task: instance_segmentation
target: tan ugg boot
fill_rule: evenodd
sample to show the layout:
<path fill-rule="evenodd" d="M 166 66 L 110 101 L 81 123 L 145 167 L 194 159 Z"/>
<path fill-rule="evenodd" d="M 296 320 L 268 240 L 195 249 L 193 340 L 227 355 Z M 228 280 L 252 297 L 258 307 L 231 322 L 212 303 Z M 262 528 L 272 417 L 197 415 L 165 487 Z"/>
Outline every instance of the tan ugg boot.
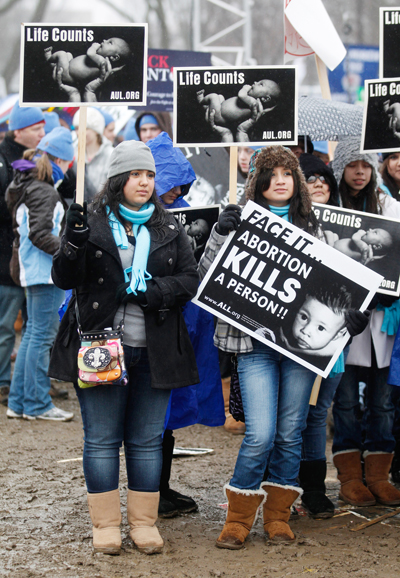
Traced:
<path fill-rule="evenodd" d="M 228 509 L 226 521 L 222 531 L 216 542 L 216 546 L 220 548 L 233 549 L 239 549 L 243 547 L 244 542 L 252 527 L 259 507 L 265 499 L 265 492 L 261 490 L 243 490 L 227 485 L 224 487 L 228 501 Z"/>
<path fill-rule="evenodd" d="M 303 492 L 301 488 L 290 486 L 284 486 L 267 482 L 262 484 L 262 487 L 268 495 L 263 507 L 264 529 L 271 541 L 291 541 L 295 540 L 295 536 L 288 523 L 291 511 L 291 507 L 294 502 Z"/>
<path fill-rule="evenodd" d="M 335 453 L 333 456 L 333 462 L 338 472 L 338 478 L 341 483 L 339 494 L 340 499 L 352 505 L 359 506 L 368 506 L 375 505 L 376 501 L 372 493 L 364 484 L 362 478 L 361 455 L 360 450 L 352 450 Z"/>
<path fill-rule="evenodd" d="M 93 526 L 93 543 L 94 551 L 112 555 L 119 555 L 121 548 L 121 538 L 120 527 L 121 521 L 120 498 L 118 489 L 112 491 L 87 495 L 89 511 Z"/>
<path fill-rule="evenodd" d="M 388 480 L 390 470 L 393 458 L 393 453 L 375 452 L 364 452 L 365 472 L 365 476 L 368 488 L 374 496 L 378 502 L 384 505 L 393 506 L 400 504 L 400 491 L 395 488 Z"/>
<path fill-rule="evenodd" d="M 233 434 L 244 434 L 246 428 L 244 423 L 240 421 L 236 421 L 230 413 L 229 410 L 230 384 L 231 378 L 227 377 L 222 379 L 222 385 L 224 404 L 225 413 L 226 421 L 225 419 L 224 429 L 229 432 Z"/>
<path fill-rule="evenodd" d="M 161 553 L 164 543 L 155 524 L 158 516 L 158 508 L 160 495 L 159 492 L 141 492 L 133 491 L 128 489 L 127 502 L 127 507 L 128 521 L 130 528 L 130 537 L 139 551 L 148 554 Z"/>

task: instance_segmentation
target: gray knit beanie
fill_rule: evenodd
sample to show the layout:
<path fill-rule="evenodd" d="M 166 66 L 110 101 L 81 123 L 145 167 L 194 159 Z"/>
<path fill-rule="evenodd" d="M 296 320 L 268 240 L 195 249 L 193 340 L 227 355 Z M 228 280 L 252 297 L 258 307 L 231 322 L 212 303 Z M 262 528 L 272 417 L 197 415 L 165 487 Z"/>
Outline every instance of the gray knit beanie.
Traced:
<path fill-rule="evenodd" d="M 156 173 L 155 161 L 151 152 L 150 148 L 140 141 L 124 141 L 115 147 L 110 157 L 110 164 L 107 176 L 108 178 L 127 172 L 134 170 L 148 170 Z"/>
<path fill-rule="evenodd" d="M 339 186 L 346 165 L 352 162 L 360 160 L 367 162 L 372 166 L 378 185 L 381 181 L 378 169 L 379 169 L 378 157 L 376 153 L 360 153 L 361 140 L 359 136 L 352 136 L 339 141 L 335 153 L 334 159 L 332 162 L 332 167 L 336 180 Z"/>

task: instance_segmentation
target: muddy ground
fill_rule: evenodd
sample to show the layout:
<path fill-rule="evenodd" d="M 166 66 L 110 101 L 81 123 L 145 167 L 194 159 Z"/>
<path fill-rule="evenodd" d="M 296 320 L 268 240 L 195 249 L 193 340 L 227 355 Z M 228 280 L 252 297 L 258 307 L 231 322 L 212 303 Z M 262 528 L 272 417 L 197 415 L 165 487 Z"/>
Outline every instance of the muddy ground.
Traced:
<path fill-rule="evenodd" d="M 199 512 L 158 522 L 165 544 L 163 554 L 148 556 L 137 552 L 130 542 L 126 518 L 123 514 L 123 550 L 120 557 L 112 557 L 92 553 L 91 526 L 87 510 L 85 486 L 80 457 L 82 453 L 82 425 L 77 401 L 72 386 L 68 383 L 69 399 L 58 403 L 61 408 L 75 411 L 75 419 L 69 423 L 30 422 L 6 419 L 6 408 L 0 406 L 1 469 L 0 478 L 0 576 L 19 578 L 37 577 L 132 578 L 146 577 L 181 578 L 231 577 L 236 578 L 275 578 L 306 575 L 341 578 L 349 576 L 398 578 L 400 565 L 400 518 L 396 517 L 357 532 L 350 531 L 362 522 L 387 512 L 389 508 L 377 507 L 361 510 L 334 518 L 317 521 L 300 514 L 291 523 L 298 540 L 292 545 L 266 545 L 261 520 L 257 522 L 242 551 L 217 550 L 214 543 L 223 525 L 225 511 L 220 505 L 224 500 L 222 486 L 230 478 L 242 436 L 233 436 L 220 428 L 192 427 L 176 431 L 176 445 L 187 447 L 206 447 L 214 449 L 214 453 L 202 457 L 173 459 L 171 487 L 194 497 L 199 505 Z M 330 465 L 327 483 L 330 496 L 341 509 L 345 505 L 337 502 L 337 483 L 334 469 Z M 126 503 L 126 476 L 124 472 L 124 458 L 121 456 L 121 473 L 122 505 Z"/>

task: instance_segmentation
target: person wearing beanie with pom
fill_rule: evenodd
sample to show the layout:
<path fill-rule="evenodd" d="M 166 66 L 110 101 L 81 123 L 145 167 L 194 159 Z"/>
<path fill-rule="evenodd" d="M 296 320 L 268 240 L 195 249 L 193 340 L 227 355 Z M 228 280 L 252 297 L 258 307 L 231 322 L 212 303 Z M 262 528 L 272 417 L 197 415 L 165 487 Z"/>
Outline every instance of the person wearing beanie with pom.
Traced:
<path fill-rule="evenodd" d="M 14 282 L 26 289 L 28 319 L 27 326 L 18 352 L 9 394 L 7 417 L 31 420 L 41 419 L 55 421 L 68 421 L 73 418 L 73 414 L 55 407 L 49 394 L 50 380 L 47 374 L 50 350 L 58 328 L 58 309 L 64 298 L 64 292 L 53 284 L 51 277 L 52 258 L 60 246 L 60 236 L 64 223 L 65 203 L 57 191 L 57 187 L 61 182 L 74 155 L 71 134 L 66 128 L 58 127 L 43 137 L 36 149 L 27 149 L 22 159 L 14 162 L 15 176 L 6 193 L 7 204 L 13 220 L 14 240 L 10 269 Z"/>
<path fill-rule="evenodd" d="M 9 266 L 12 253 L 13 232 L 12 227 L 12 220 L 6 205 L 5 198 L 6 189 L 13 179 L 13 173 L 12 162 L 22 158 L 23 153 L 29 148 L 35 148 L 45 133 L 44 128 L 45 119 L 42 110 L 37 107 L 20 107 L 17 100 L 12 110 L 9 121 L 8 130 L 4 139 L 0 144 L 0 286 L 0 401 L 6 405 L 11 378 L 11 356 L 15 341 L 15 333 L 14 326 L 19 310 L 23 310 L 25 317 L 25 293 L 23 289 L 15 284 L 10 275 Z"/>
<path fill-rule="evenodd" d="M 121 548 L 119 478 L 120 447 L 124 444 L 128 482 L 128 518 L 131 540 L 140 551 L 149 554 L 161 552 L 163 541 L 155 525 L 158 513 L 160 476 L 162 464 L 162 436 L 171 390 L 199 382 L 195 358 L 181 310 L 184 304 L 195 295 L 198 285 L 197 266 L 185 231 L 173 216 L 162 208 L 155 191 L 156 166 L 150 150 L 143 142 L 125 141 L 113 149 L 106 182 L 87 214 L 86 208 L 74 202 L 67 212 L 67 223 L 60 248 L 53 260 L 52 278 L 57 287 L 75 290 L 63 319 L 50 358 L 49 375 L 55 378 L 74 382 L 82 413 L 84 432 L 84 449 L 83 466 L 87 488 L 89 511 L 93 525 L 93 544 L 95 551 L 118 555 Z M 76 301 L 83 331 L 116 327 L 124 320 L 124 352 L 129 381 L 126 386 L 102 385 L 81 389 L 78 385 L 77 357 L 80 345 L 75 314 Z"/>
<path fill-rule="evenodd" d="M 87 107 L 86 147 L 85 178 L 90 182 L 91 186 L 96 192 L 100 191 L 106 182 L 110 159 L 113 149 L 112 143 L 103 135 L 105 127 L 105 122 L 103 114 L 97 109 L 93 107 Z M 73 119 L 73 125 L 78 133 L 79 131 L 79 120 L 80 114 L 78 110 Z M 86 198 L 87 201 L 92 201 L 92 196 L 90 199 Z"/>
<path fill-rule="evenodd" d="M 335 428 L 333 443 L 333 459 L 341 485 L 339 496 L 349 504 L 362 506 L 373 505 L 377 502 L 386 505 L 400 505 L 400 491 L 389 483 L 388 478 L 395 447 L 395 440 L 392 433 L 394 408 L 391 398 L 391 388 L 388 384 L 389 367 L 395 336 L 399 325 L 400 309 L 398 299 L 377 293 L 369 307 L 372 311 L 367 328 L 352 340 L 344 374 L 336 391 L 333 413 Z M 349 137 L 339 142 L 332 165 L 339 188 L 340 202 L 342 207 L 400 219 L 400 203 L 379 189 L 380 181 L 377 155 L 373 153 L 360 153 L 360 137 Z M 365 437 L 362 433 L 357 414 L 361 368 L 369 368 L 368 372 L 364 419 Z M 363 482 L 361 459 L 364 456 L 366 486 Z"/>

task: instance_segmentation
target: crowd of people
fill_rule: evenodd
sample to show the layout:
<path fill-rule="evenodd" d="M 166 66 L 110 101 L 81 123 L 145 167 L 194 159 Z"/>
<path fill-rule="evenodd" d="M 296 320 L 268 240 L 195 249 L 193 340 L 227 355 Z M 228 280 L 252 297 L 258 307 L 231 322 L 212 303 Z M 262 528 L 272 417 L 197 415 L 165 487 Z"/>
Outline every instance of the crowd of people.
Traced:
<path fill-rule="evenodd" d="M 199 508 L 194 499 L 170 488 L 175 429 L 196 423 L 224 427 L 230 433 L 244 435 L 231 478 L 224 488 L 228 504 L 226 521 L 215 544 L 220 548 L 242 549 L 261 505 L 267 540 L 289 542 L 296 540 L 289 524 L 292 506 L 298 497 L 311 518 L 330 518 L 336 508 L 325 492 L 327 411 L 333 405 L 334 432 L 332 453 L 340 484 L 339 498 L 352 506 L 400 505 L 400 492 L 390 480 L 400 483 L 400 300 L 377 292 L 365 311 L 354 310 L 345 295 L 339 310 L 322 291 L 307 295 L 302 308 L 307 311 L 297 330 L 313 339 L 313 310 L 334 316 L 336 332 L 351 336 L 329 377 L 323 380 L 315 407 L 308 403 L 316 374 L 299 363 L 190 302 L 229 234 L 240 226 L 242 208 L 249 200 L 330 245 L 330 232 L 322 230 L 312 208 L 312 202 L 400 219 L 400 153 L 384 154 L 380 165 L 377 153 L 360 154 L 360 136 L 340 140 L 331 163 L 324 148 L 302 136 L 296 146 L 240 147 L 237 168 L 244 181 L 234 205 L 227 201 L 211 231 L 205 249 L 200 241 L 201 223 L 186 228 L 167 210 L 188 207 L 189 192 L 197 176 L 184 154 L 173 146 L 170 114 L 142 111 L 116 136 L 114 119 L 107 111 L 89 106 L 86 131 L 85 204 L 75 203 L 76 151 L 70 127 L 79 133 L 79 112 L 68 126 L 61 126 L 58 114 L 16 104 L 9 118 L 8 132 L 0 145 L 0 385 L 8 419 L 71 421 L 75 415 L 54 405 L 54 397 L 65 395 L 51 385 L 50 378 L 73 383 L 80 406 L 84 431 L 83 464 L 95 551 L 116 555 L 121 551 L 121 509 L 119 488 L 120 446 L 124 446 L 128 483 L 127 511 L 131 539 L 139 551 L 150 554 L 162 551 L 163 540 L 156 526 L 157 516 L 170 517 Z M 126 380 L 117 385 L 89 386 L 79 379 L 80 334 L 122 329 Z M 229 412 L 230 376 L 236 365 L 242 399 L 244 420 L 237 422 Z M 22 337 L 11 377 L 11 358 L 15 342 L 14 324 L 21 310 L 23 320 Z M 106 355 L 108 350 L 99 340 L 97 355 Z M 362 412 L 360 408 L 360 383 L 365 384 Z"/>

